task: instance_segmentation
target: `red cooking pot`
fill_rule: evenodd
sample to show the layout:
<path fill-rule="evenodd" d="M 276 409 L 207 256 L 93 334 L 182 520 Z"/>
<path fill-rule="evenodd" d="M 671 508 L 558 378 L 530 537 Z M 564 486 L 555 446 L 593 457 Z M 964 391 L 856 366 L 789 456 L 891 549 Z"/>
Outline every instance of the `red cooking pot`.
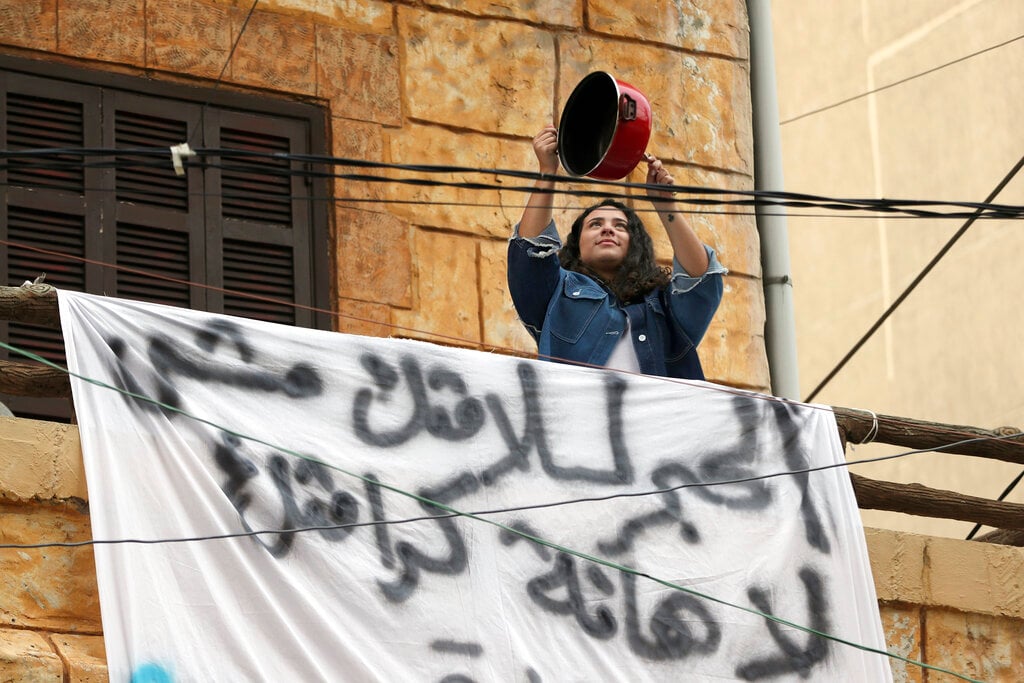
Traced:
<path fill-rule="evenodd" d="M 635 168 L 643 156 L 651 133 L 652 115 L 649 101 L 639 90 L 605 72 L 592 72 L 582 79 L 570 95 L 563 110 L 558 129 L 558 149 L 562 165 L 569 174 L 609 180 L 617 180 L 625 177 Z"/>

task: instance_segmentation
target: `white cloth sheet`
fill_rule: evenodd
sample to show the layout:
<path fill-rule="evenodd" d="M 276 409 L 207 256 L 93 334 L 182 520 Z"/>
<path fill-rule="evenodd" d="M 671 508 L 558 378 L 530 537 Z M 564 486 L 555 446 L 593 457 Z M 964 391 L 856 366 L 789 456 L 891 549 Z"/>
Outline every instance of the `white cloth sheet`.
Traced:
<path fill-rule="evenodd" d="M 93 538 L 158 540 L 272 530 L 256 537 L 94 547 L 110 680 L 229 681 L 891 681 L 888 658 L 778 624 L 746 610 L 762 611 L 869 647 L 885 649 L 860 518 L 845 468 L 649 494 L 660 489 L 805 469 L 843 461 L 833 413 L 821 406 L 802 406 L 699 382 L 682 383 L 398 340 L 308 330 L 78 293 L 59 292 L 61 317 L 71 372 L 183 410 L 179 413 L 78 378 L 71 381 L 87 471 Z M 481 520 L 449 517 L 400 492 L 414 493 L 547 541 L 676 584 L 681 590 L 540 544 Z"/>

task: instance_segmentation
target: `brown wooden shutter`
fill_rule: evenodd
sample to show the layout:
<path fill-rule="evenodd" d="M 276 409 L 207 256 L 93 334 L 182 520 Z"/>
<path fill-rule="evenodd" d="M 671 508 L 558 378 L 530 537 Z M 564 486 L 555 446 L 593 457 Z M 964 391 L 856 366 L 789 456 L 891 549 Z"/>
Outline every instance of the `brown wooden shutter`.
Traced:
<path fill-rule="evenodd" d="M 85 233 L 82 216 L 77 216 L 13 206 L 7 210 L 7 239 L 19 244 L 82 257 L 85 253 Z M 47 283 L 62 289 L 83 291 L 85 279 L 85 266 L 82 262 L 38 252 L 28 248 L 13 246 L 9 248 L 7 280 L 14 286 L 34 279 L 45 273 Z M 61 364 L 65 362 L 63 339 L 60 330 L 9 321 L 7 335 L 10 344 L 34 352 L 53 362 Z M 12 354 L 13 361 L 19 359 Z"/>
<path fill-rule="evenodd" d="M 210 264 L 211 277 L 221 276 L 224 288 L 255 294 L 270 299 L 305 304 L 312 303 L 311 199 L 302 164 L 285 158 L 272 158 L 274 154 L 309 154 L 307 127 L 294 121 L 234 112 L 219 112 L 217 116 L 207 118 L 207 136 L 217 148 L 258 153 L 262 156 L 247 158 L 225 157 L 207 173 L 207 187 L 220 188 L 220 200 L 207 204 L 208 238 L 214 245 L 211 251 L 217 262 Z M 308 310 L 266 300 L 225 294 L 222 300 L 222 309 L 225 313 L 286 324 L 313 325 L 314 315 Z"/>
<path fill-rule="evenodd" d="M 283 155 L 324 152 L 326 121 L 313 107 L 172 85 L 0 56 L 0 138 L 8 150 L 117 148 L 106 157 L 65 154 L 41 160 L 17 159 L 0 168 L 0 236 L 23 247 L 0 247 L 0 275 L 5 285 L 19 285 L 46 272 L 46 281 L 62 289 L 85 291 L 297 325 L 331 327 L 331 317 L 291 305 L 328 307 L 327 204 L 314 202 L 314 194 L 327 195 L 327 181 L 310 182 L 302 173 L 304 165 L 281 156 L 191 163 L 181 177 L 173 172 L 169 147 L 188 141 L 195 148 L 222 148 Z M 65 358 L 59 331 L 0 321 L 0 333 L 9 341 L 60 363 Z M 68 417 L 67 401 L 1 397 L 18 415 L 48 419 Z M 189 284 L 208 285 L 260 296 L 261 300 Z M 33 247 L 54 251 L 55 256 L 33 251 Z M 153 148 L 168 151 L 153 157 Z M 112 167 L 94 163 L 116 161 Z"/>
<path fill-rule="evenodd" d="M 197 105 L 172 102 L 166 99 L 116 91 L 106 93 L 103 101 L 108 114 L 106 135 L 121 152 L 115 156 L 118 163 L 114 172 L 114 194 L 116 201 L 111 207 L 112 225 L 108 226 L 113 244 L 106 247 L 107 258 L 118 266 L 107 290 L 119 297 L 202 310 L 207 308 L 208 300 L 204 288 L 186 283 L 206 283 L 202 175 L 197 169 L 177 176 L 171 162 L 170 147 L 189 141 L 201 111 Z M 130 150 L 167 149 L 165 156 L 132 154 Z"/>
<path fill-rule="evenodd" d="M 81 260 L 64 258 L 65 253 L 82 259 L 91 255 L 88 245 L 91 220 L 99 213 L 99 207 L 88 207 L 89 184 L 97 182 L 98 172 L 87 169 L 80 154 L 12 159 L 6 172 L 0 172 L 4 200 L 0 212 L 0 235 L 11 244 L 0 247 L 0 272 L 4 286 L 18 286 L 45 274 L 45 282 L 66 290 L 85 291 L 98 281 L 98 271 Z M 6 149 L 19 151 L 60 148 L 78 149 L 99 146 L 99 101 L 94 89 L 16 74 L 5 74 L 0 81 L 0 134 Z M 64 340 L 59 330 L 21 323 L 0 321 L 0 333 L 11 345 L 39 355 L 52 362 L 65 366 Z M 71 410 L 65 399 L 36 399 L 0 396 L 19 416 L 66 419 Z M 3 357 L 20 362 L 28 360 L 20 354 L 4 351 Z"/>
<path fill-rule="evenodd" d="M 187 308 L 191 307 L 189 282 L 191 274 L 189 259 L 189 235 L 185 232 L 119 222 L 117 226 L 116 249 L 117 265 L 125 268 L 117 270 L 117 293 L 119 297 L 159 303 Z M 162 275 L 177 281 L 154 278 L 153 275 Z"/>
<path fill-rule="evenodd" d="M 9 91 L 6 104 L 7 122 L 6 149 L 13 151 L 59 148 L 80 148 L 84 146 L 83 103 Z M 18 186 L 44 188 L 80 193 L 84 190 L 85 172 L 81 156 L 62 155 L 42 157 L 37 159 L 12 159 L 7 183 Z"/>
<path fill-rule="evenodd" d="M 120 163 L 134 163 L 139 165 L 115 168 L 117 200 L 184 212 L 189 210 L 188 179 L 186 175 L 176 176 L 170 161 L 169 147 L 188 141 L 188 125 L 186 121 L 120 108 L 114 111 L 114 143 L 117 148 L 122 149 L 159 147 L 168 149 L 168 156 L 162 159 L 149 156 L 118 154 L 116 160 Z"/>

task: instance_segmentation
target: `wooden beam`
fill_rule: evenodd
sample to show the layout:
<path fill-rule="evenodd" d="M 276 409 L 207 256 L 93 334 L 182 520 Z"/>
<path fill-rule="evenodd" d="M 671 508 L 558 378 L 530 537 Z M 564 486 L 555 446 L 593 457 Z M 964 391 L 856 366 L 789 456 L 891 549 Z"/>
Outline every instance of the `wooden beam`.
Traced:
<path fill-rule="evenodd" d="M 972 427 L 937 423 L 885 415 L 877 415 L 877 431 L 872 441 L 914 449 L 933 449 L 969 439 L 984 439 L 946 448 L 941 448 L 941 452 L 984 457 L 1024 465 L 1024 435 L 1010 438 L 996 438 L 1020 434 L 1020 429 L 1013 427 L 1002 427 L 991 431 Z M 867 411 L 838 407 L 833 407 L 841 435 L 848 443 L 859 444 L 872 432 L 874 420 Z"/>
<path fill-rule="evenodd" d="M 17 287 L 0 286 L 0 320 L 6 320 L 40 325 L 60 329 L 60 321 L 57 300 L 57 290 L 49 284 L 30 284 Z"/>
<path fill-rule="evenodd" d="M 972 540 L 998 544 L 1024 547 L 1024 530 L 998 529 L 976 537 Z"/>
<path fill-rule="evenodd" d="M 899 512 L 913 515 L 973 522 L 1008 530 L 1024 531 L 1024 504 L 998 502 L 939 489 L 935 489 L 918 484 L 906 484 L 875 480 L 851 473 L 851 479 L 860 509 L 873 509 Z"/>
<path fill-rule="evenodd" d="M 40 397 L 51 397 L 66 398 L 71 396 L 69 376 L 63 372 L 38 363 L 23 363 L 0 360 L 0 393 L 16 396 L 39 398 Z"/>

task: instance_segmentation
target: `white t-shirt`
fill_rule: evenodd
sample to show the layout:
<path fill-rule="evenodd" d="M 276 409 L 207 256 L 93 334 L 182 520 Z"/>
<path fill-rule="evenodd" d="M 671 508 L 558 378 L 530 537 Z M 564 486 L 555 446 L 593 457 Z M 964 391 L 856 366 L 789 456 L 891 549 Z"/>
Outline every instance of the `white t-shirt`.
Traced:
<path fill-rule="evenodd" d="M 641 372 L 638 359 L 631 338 L 631 328 L 628 316 L 626 317 L 626 328 L 622 336 L 614 348 L 608 360 L 605 365 L 605 367 L 639 374 Z"/>

